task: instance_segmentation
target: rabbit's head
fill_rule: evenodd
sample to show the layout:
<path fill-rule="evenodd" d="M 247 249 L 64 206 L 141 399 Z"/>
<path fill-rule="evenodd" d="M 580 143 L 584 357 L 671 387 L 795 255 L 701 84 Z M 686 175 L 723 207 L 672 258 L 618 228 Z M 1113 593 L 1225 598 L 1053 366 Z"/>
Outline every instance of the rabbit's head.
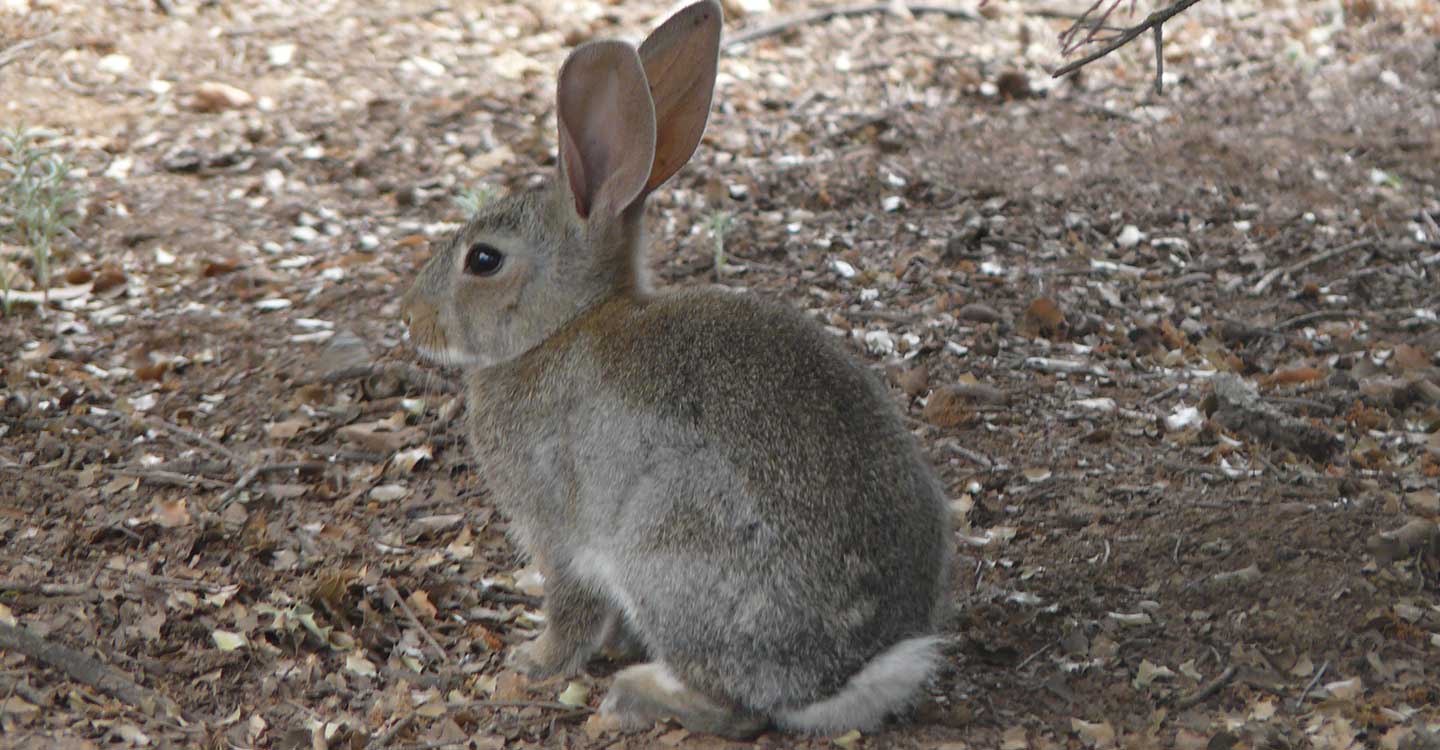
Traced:
<path fill-rule="evenodd" d="M 690 159 L 704 131 L 713 90 L 720 41 L 721 10 L 716 0 L 702 0 L 673 15 L 638 48 L 619 41 L 592 41 L 572 51 L 560 70 L 557 89 L 559 170 L 545 187 L 494 201 L 457 232 L 426 265 L 403 300 L 402 313 L 415 346 L 426 356 L 452 366 L 486 367 L 505 362 L 537 346 L 586 308 L 616 295 L 646 293 L 640 232 L 645 198 Z"/>

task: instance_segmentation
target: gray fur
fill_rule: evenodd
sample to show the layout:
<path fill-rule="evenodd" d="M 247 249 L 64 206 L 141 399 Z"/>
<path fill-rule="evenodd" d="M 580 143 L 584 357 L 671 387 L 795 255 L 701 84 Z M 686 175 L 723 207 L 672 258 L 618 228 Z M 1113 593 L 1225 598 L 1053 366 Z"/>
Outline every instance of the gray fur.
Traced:
<path fill-rule="evenodd" d="M 771 721 L 802 732 L 872 727 L 911 701 L 939 659 L 933 638 L 946 588 L 951 535 L 943 489 L 906 430 L 883 385 L 811 321 L 788 309 L 747 295 L 693 290 L 654 295 L 641 279 L 643 197 L 615 220 L 580 219 L 564 180 L 544 190 L 503 199 L 477 217 L 431 260 L 405 298 L 405 314 L 418 347 L 431 356 L 467 365 L 468 432 L 478 465 L 519 546 L 536 558 L 547 577 L 547 629 L 513 656 L 518 666 L 535 676 L 574 674 L 606 645 L 638 646 L 651 662 L 622 672 L 603 708 L 631 726 L 672 715 L 694 730 L 747 737 Z M 482 239 L 507 253 L 507 265 L 494 277 L 474 278 L 461 270 L 467 247 Z"/>

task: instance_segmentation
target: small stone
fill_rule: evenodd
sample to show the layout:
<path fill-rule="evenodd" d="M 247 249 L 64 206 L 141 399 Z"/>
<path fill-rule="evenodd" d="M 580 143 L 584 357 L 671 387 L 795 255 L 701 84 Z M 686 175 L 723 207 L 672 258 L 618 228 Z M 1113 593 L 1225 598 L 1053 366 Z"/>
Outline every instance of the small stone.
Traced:
<path fill-rule="evenodd" d="M 121 54 L 115 53 L 104 56 L 98 61 L 97 66 L 98 70 L 104 73 L 115 75 L 120 75 L 131 71 L 131 60 L 128 56 Z"/>
<path fill-rule="evenodd" d="M 962 320 L 985 323 L 995 323 L 1001 320 L 1001 314 L 992 307 L 978 303 L 972 303 L 964 306 L 958 311 L 957 317 Z"/>
<path fill-rule="evenodd" d="M 197 86 L 194 93 L 193 107 L 201 111 L 216 112 L 232 109 L 239 109 L 248 107 L 254 104 L 254 97 L 247 91 L 227 84 L 211 81 L 206 81 Z"/>
<path fill-rule="evenodd" d="M 1122 230 L 1116 240 L 1117 245 L 1122 248 L 1130 248 L 1135 246 L 1144 238 L 1144 234 L 1134 225 L 1126 225 Z"/>
<path fill-rule="evenodd" d="M 728 193 L 731 198 L 735 200 L 746 200 L 748 196 L 748 187 L 743 184 L 733 184 L 728 187 Z"/>
<path fill-rule="evenodd" d="M 285 67 L 290 65 L 293 61 L 296 50 L 296 45 L 292 43 L 280 43 L 268 47 L 266 51 L 267 59 L 270 64 L 275 67 Z"/>
<path fill-rule="evenodd" d="M 426 75 L 433 77 L 443 77 L 446 73 L 446 67 L 441 63 L 431 59 L 420 56 L 414 56 L 409 60 L 416 68 Z"/>
<path fill-rule="evenodd" d="M 853 265 L 843 260 L 837 259 L 831 260 L 831 267 L 841 278 L 849 279 L 853 278 L 858 274 Z"/>
<path fill-rule="evenodd" d="M 904 205 L 903 199 L 899 196 L 887 196 L 881 200 L 882 209 L 888 213 L 898 212 Z"/>
<path fill-rule="evenodd" d="M 380 241 L 376 235 L 369 233 L 361 235 L 358 239 L 358 246 L 360 250 L 367 252 L 373 252 L 379 247 Z"/>
<path fill-rule="evenodd" d="M 293 227 L 290 231 L 291 238 L 302 243 L 309 243 L 315 241 L 319 236 L 319 232 L 312 227 L 302 225 Z"/>

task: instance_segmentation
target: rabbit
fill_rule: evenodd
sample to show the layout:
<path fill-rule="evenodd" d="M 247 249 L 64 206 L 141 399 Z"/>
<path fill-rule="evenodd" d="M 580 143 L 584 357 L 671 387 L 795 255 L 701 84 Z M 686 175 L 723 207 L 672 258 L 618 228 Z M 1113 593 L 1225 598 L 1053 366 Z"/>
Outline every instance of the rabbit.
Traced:
<path fill-rule="evenodd" d="M 692 731 L 744 739 L 771 728 L 807 734 L 872 729 L 911 704 L 938 667 L 952 538 L 944 491 L 879 379 L 809 318 L 777 303 L 719 290 L 654 291 L 645 271 L 642 222 L 646 198 L 692 157 L 707 124 L 718 60 L 722 9 L 712 0 L 680 9 L 637 48 L 621 41 L 591 41 L 573 50 L 557 74 L 558 171 L 547 186 L 492 201 L 436 250 L 402 300 L 402 316 L 412 345 L 427 359 L 463 369 L 470 449 L 513 538 L 545 574 L 544 631 L 511 653 L 511 664 L 535 679 L 578 674 L 608 644 L 649 660 L 618 671 L 599 711 L 630 731 L 670 717 Z"/>

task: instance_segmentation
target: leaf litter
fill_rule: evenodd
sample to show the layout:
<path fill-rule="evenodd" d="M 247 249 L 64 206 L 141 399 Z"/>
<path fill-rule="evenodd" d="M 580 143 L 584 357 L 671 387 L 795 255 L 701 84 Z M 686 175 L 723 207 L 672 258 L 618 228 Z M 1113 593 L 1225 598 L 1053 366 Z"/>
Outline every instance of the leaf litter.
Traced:
<path fill-rule="evenodd" d="M 727 51 L 713 125 L 694 162 L 652 200 L 653 269 L 662 286 L 719 283 L 804 308 L 877 371 L 893 369 L 894 396 L 954 497 L 960 538 L 945 667 L 912 719 L 880 735 L 806 740 L 812 746 L 1231 746 L 1247 744 L 1414 747 L 1436 734 L 1440 454 L 1439 196 L 1435 193 L 1435 3 L 1198 4 L 1167 26 L 1165 99 L 1148 94 L 1148 50 L 1124 49 L 1069 82 L 1050 82 L 1062 20 L 1035 13 L 1033 4 L 990 0 L 978 21 L 876 14 L 807 25 Z M 533 685 L 504 666 L 504 653 L 536 630 L 543 579 L 518 561 L 460 434 L 464 407 L 449 374 L 415 370 L 403 352 L 395 300 L 433 242 L 465 218 L 451 199 L 472 184 L 521 189 L 552 164 L 547 85 L 569 45 L 600 35 L 641 33 L 667 9 L 655 3 L 591 4 L 567 14 L 537 3 L 306 10 L 260 0 L 226 5 L 99 6 L 59 0 L 8 13 L 0 48 L 62 28 L 74 33 L 0 70 L 12 106 L 4 120 L 44 126 L 99 196 L 59 255 L 47 318 L 35 316 L 36 290 L 0 328 L 0 415 L 0 537 L 7 548 L 0 617 L 104 660 L 181 703 L 203 735 L 103 697 L 17 654 L 0 655 L 4 737 L 99 743 L 362 746 L 388 733 L 392 744 L 707 746 L 708 739 L 666 726 L 632 738 L 547 705 L 597 706 L 612 669 L 603 662 L 564 687 Z M 730 3 L 742 30 L 811 9 L 811 4 Z M 709 225 L 729 214 L 721 273 Z M 107 40 L 80 33 L 86 24 L 115 30 Z M 391 585 L 414 617 L 388 604 Z"/>

